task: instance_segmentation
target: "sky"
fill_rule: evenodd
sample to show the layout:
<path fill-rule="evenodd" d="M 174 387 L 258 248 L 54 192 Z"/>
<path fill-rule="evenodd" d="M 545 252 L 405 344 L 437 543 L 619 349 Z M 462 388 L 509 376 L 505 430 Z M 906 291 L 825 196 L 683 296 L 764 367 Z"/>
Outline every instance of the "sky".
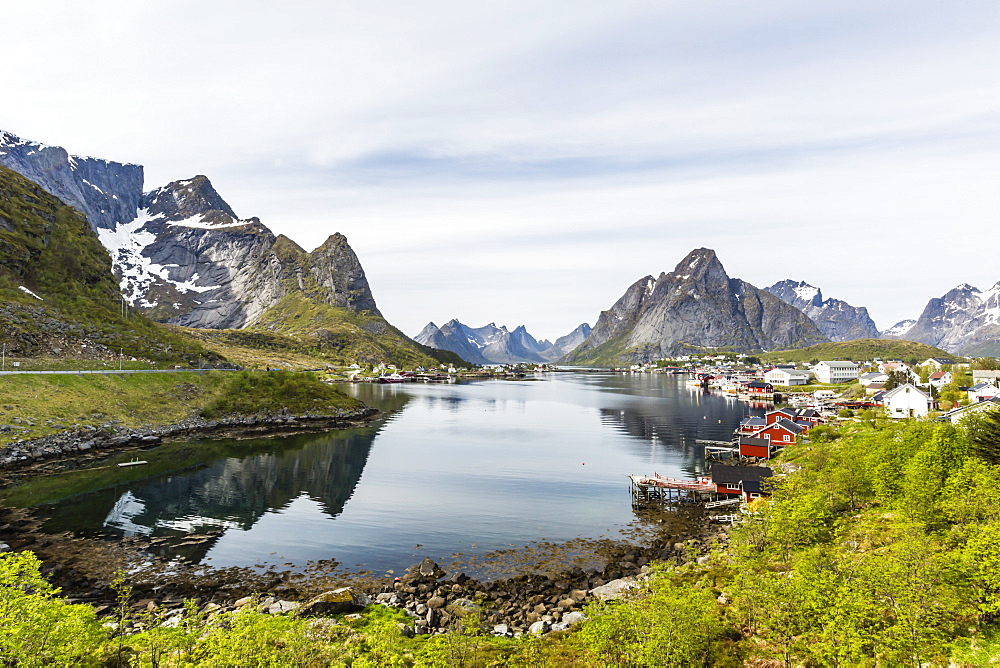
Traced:
<path fill-rule="evenodd" d="M 693 248 L 713 248 L 729 274 L 763 288 L 785 278 L 808 281 L 830 296 L 867 308 L 880 329 L 920 314 L 927 301 L 964 282 L 986 290 L 1000 279 L 1000 48 L 1000 3 L 993 1 L 693 1 L 481 0 L 477 2 L 182 0 L 168 2 L 11 0 L 4 3 L 0 77 L 0 129 L 86 155 L 145 165 L 146 190 L 204 173 L 233 208 L 312 250 L 334 232 L 344 233 L 361 260 L 381 312 L 411 336 L 429 321 L 525 325 L 535 337 L 552 339 L 595 319 L 641 277 L 670 271 Z"/>

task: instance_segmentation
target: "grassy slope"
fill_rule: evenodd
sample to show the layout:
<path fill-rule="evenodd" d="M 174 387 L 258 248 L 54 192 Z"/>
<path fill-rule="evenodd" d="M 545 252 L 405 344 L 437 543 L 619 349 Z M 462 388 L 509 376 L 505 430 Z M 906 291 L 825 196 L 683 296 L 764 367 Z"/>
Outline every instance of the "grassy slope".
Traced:
<path fill-rule="evenodd" d="M 382 317 L 370 312 L 334 307 L 309 298 L 300 291 L 287 296 L 269 310 L 242 335 L 228 334 L 221 338 L 250 347 L 259 345 L 275 350 L 282 346 L 299 354 L 328 363 L 371 363 L 390 362 L 410 368 L 420 365 L 427 367 L 444 363 L 465 364 L 457 355 L 449 351 L 436 350 L 417 343 L 391 325 Z"/>
<path fill-rule="evenodd" d="M 954 355 L 935 347 L 920 343 L 902 340 L 870 339 L 860 339 L 852 341 L 824 343 L 800 349 L 768 352 L 760 355 L 763 362 L 801 362 L 813 359 L 830 360 L 840 359 L 862 361 L 878 358 L 885 359 L 906 359 L 917 358 L 920 362 L 931 357 L 939 357 L 955 359 Z"/>
<path fill-rule="evenodd" d="M 119 308 L 118 287 L 112 274 L 110 257 L 81 214 L 46 192 L 39 186 L 10 170 L 0 167 L 0 329 L 9 353 L 28 357 L 49 354 L 53 348 L 71 349 L 80 357 L 104 359 L 116 358 L 120 349 L 125 355 L 164 362 L 185 363 L 199 356 L 215 357 L 195 343 L 165 331 L 147 318 L 136 314 L 122 319 Z M 42 298 L 38 299 L 20 290 L 19 286 L 26 287 Z"/>
<path fill-rule="evenodd" d="M 158 374 L 21 375 L 0 377 L 0 423 L 20 427 L 11 432 L 0 434 L 0 443 L 27 438 L 35 438 L 60 431 L 65 427 L 88 424 L 98 426 L 114 419 L 129 427 L 173 423 L 199 414 L 209 408 L 218 414 L 228 408 L 235 412 L 253 412 L 257 409 L 279 409 L 288 404 L 287 396 L 277 396 L 274 387 L 259 386 L 247 394 L 247 384 L 238 382 L 243 372 L 181 372 Z M 339 408 L 353 409 L 360 405 L 354 400 L 325 385 L 311 383 L 308 374 L 302 374 L 302 383 L 310 386 L 312 394 L 306 407 L 316 412 Z M 253 397 L 256 403 L 237 402 L 234 397 Z M 276 374 L 246 372 L 252 376 L 275 378 Z M 304 410 L 303 406 L 289 405 L 290 410 Z M 13 423 L 17 417 L 22 424 Z M 311 398 L 321 398 L 315 403 Z"/>

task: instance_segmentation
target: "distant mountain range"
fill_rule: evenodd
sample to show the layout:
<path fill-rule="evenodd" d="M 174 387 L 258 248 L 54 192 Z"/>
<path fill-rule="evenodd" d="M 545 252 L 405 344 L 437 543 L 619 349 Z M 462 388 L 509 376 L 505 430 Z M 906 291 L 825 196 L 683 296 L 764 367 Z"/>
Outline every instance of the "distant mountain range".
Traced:
<path fill-rule="evenodd" d="M 897 324 L 894 328 L 893 337 L 932 345 L 962 356 L 1000 356 L 1000 282 L 985 291 L 964 283 L 951 290 L 941 297 L 930 299 L 918 319 Z M 912 326 L 906 327 L 906 322 L 912 322 Z"/>
<path fill-rule="evenodd" d="M 841 300 L 830 298 L 824 300 L 820 289 L 805 282 L 786 279 L 766 288 L 767 291 L 800 310 L 808 316 L 827 339 L 836 342 L 868 338 L 879 338 L 879 333 L 866 308 L 853 306 Z"/>
<path fill-rule="evenodd" d="M 492 323 L 476 328 L 470 327 L 453 318 L 439 328 L 434 322 L 428 323 L 414 339 L 419 343 L 434 348 L 452 351 L 469 362 L 476 364 L 505 364 L 553 362 L 561 358 L 583 342 L 591 332 L 590 326 L 585 322 L 565 336 L 559 337 L 554 344 L 546 340 L 538 341 L 521 325 L 512 331 Z"/>

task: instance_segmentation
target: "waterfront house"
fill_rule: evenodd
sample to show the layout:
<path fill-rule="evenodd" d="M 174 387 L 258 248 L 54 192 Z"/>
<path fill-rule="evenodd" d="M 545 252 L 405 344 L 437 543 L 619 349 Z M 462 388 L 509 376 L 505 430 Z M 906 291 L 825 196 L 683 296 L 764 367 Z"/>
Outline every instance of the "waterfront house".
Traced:
<path fill-rule="evenodd" d="M 751 435 L 755 438 L 766 439 L 775 445 L 789 445 L 795 442 L 797 436 L 808 429 L 804 426 L 785 418 L 780 419 L 757 431 Z"/>
<path fill-rule="evenodd" d="M 741 495 L 746 500 L 760 497 L 765 491 L 765 480 L 773 476 L 773 470 L 767 467 L 747 466 L 732 466 L 720 464 L 713 464 L 711 468 L 711 477 L 716 486 L 716 492 L 720 494 L 735 495 Z"/>
<path fill-rule="evenodd" d="M 848 361 L 821 361 L 811 368 L 817 380 L 823 383 L 844 383 L 856 381 L 859 374 L 859 368 L 856 363 Z"/>
<path fill-rule="evenodd" d="M 738 438 L 738 450 L 740 457 L 762 459 L 769 459 L 781 449 L 784 447 L 781 443 L 773 443 L 767 439 L 752 436 L 740 435 Z"/>
<path fill-rule="evenodd" d="M 742 418 L 738 428 L 738 433 L 749 435 L 764 427 L 766 427 L 768 423 L 764 417 L 754 416 Z"/>
<path fill-rule="evenodd" d="M 886 408 L 889 417 L 900 419 L 924 417 L 933 408 L 934 402 L 929 396 L 910 383 L 906 383 L 884 393 L 882 403 Z"/>

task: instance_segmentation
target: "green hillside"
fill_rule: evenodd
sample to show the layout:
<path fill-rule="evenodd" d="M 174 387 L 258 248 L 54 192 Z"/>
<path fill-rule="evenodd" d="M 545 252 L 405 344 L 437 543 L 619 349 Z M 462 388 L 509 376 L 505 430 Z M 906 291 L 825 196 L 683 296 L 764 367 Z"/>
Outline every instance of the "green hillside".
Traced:
<path fill-rule="evenodd" d="M 429 367 L 444 364 L 468 365 L 456 353 L 431 348 L 415 342 L 375 313 L 331 306 L 310 298 L 307 294 L 297 291 L 287 296 L 269 310 L 248 330 L 224 330 L 220 332 L 190 332 L 211 346 L 216 342 L 249 350 L 260 349 L 271 353 L 292 353 L 332 364 L 347 364 L 355 362 L 362 364 L 392 363 L 408 368 L 419 366 Z"/>
<path fill-rule="evenodd" d="M 7 345 L 7 354 L 26 357 L 67 356 L 88 359 L 113 359 L 122 354 L 164 363 L 186 363 L 197 358 L 218 359 L 198 344 L 163 329 L 144 316 L 131 313 L 125 318 L 121 313 L 118 286 L 112 273 L 110 257 L 82 215 L 32 182 L 6 168 L 0 167 L 0 334 Z"/>
<path fill-rule="evenodd" d="M 956 356 L 938 348 L 924 344 L 905 340 L 871 339 L 859 339 L 850 341 L 823 343 L 800 349 L 768 352 L 759 355 L 765 363 L 784 362 L 807 362 L 814 359 L 825 360 L 852 360 L 857 361 L 870 360 L 875 358 L 888 359 L 916 360 L 921 361 L 934 357 L 957 359 Z"/>

